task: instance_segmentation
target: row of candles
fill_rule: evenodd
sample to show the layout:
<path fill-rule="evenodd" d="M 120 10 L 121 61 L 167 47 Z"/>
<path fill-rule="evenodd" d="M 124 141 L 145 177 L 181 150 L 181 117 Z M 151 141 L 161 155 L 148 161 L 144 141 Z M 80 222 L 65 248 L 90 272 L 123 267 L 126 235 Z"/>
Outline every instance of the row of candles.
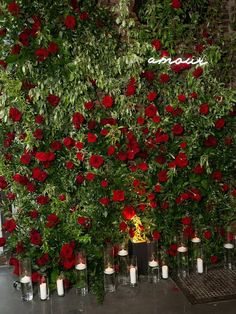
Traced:
<path fill-rule="evenodd" d="M 105 292 L 114 292 L 116 289 L 116 283 L 123 285 L 129 285 L 134 288 L 138 282 L 138 265 L 136 256 L 129 256 L 128 252 L 127 243 L 123 243 L 119 246 L 118 253 L 118 278 L 116 278 L 116 269 L 114 261 L 114 248 L 111 246 L 107 246 L 104 250 L 104 288 Z M 180 242 L 177 248 L 177 274 L 181 277 L 185 277 L 189 275 L 189 269 L 196 273 L 200 274 L 204 273 L 205 266 L 203 252 L 201 244 L 201 239 L 197 236 L 191 239 L 191 256 L 189 256 L 188 246 L 183 242 L 185 241 Z M 169 271 L 167 261 L 164 256 L 160 256 L 160 253 L 157 241 L 154 241 L 149 244 L 148 265 L 148 281 L 151 283 L 156 283 L 163 279 L 168 279 Z M 76 273 L 76 290 L 78 294 L 85 295 L 88 293 L 87 275 L 87 261 L 85 251 L 77 252 L 75 269 Z M 20 261 L 20 282 L 23 300 L 28 301 L 33 300 L 33 290 L 31 278 L 31 262 L 29 258 L 27 258 Z M 235 266 L 235 246 L 232 240 L 228 240 L 224 245 L 224 263 L 226 268 L 231 269 Z M 41 300 L 45 300 L 49 299 L 49 290 L 48 279 L 46 275 L 40 276 L 39 285 L 39 296 Z M 64 296 L 65 289 L 64 288 L 63 275 L 60 275 L 56 281 L 57 292 L 58 296 Z"/>

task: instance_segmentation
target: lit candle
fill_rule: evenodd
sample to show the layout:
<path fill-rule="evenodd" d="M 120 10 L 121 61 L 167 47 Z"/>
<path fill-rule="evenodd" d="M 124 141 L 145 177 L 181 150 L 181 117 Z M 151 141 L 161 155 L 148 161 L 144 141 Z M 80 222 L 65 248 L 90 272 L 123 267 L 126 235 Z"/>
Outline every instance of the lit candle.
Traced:
<path fill-rule="evenodd" d="M 158 266 L 158 262 L 154 260 L 150 261 L 149 262 L 149 266 L 152 267 L 157 267 Z"/>
<path fill-rule="evenodd" d="M 203 259 L 201 258 L 197 258 L 197 272 L 199 273 L 203 273 Z"/>
<path fill-rule="evenodd" d="M 26 283 L 30 283 L 31 281 L 31 280 L 30 276 L 25 275 L 25 276 L 20 279 L 20 282 L 26 284 Z"/>
<path fill-rule="evenodd" d="M 104 270 L 104 272 L 105 274 L 110 275 L 114 273 L 114 268 L 113 268 L 109 266 Z"/>
<path fill-rule="evenodd" d="M 194 243 L 200 243 L 201 241 L 202 240 L 198 237 L 195 237 L 190 240 Z"/>
<path fill-rule="evenodd" d="M 86 264 L 82 263 L 80 263 L 75 266 L 76 270 L 82 270 L 86 269 Z"/>
<path fill-rule="evenodd" d="M 181 247 L 178 247 L 177 251 L 181 253 L 184 253 L 188 251 L 187 247 L 183 246 L 179 246 Z"/>
<path fill-rule="evenodd" d="M 130 283 L 132 284 L 136 284 L 136 268 L 132 266 L 130 268 Z"/>
<path fill-rule="evenodd" d="M 233 249 L 234 247 L 235 246 L 231 243 L 225 243 L 224 246 L 224 248 L 229 249 Z"/>
<path fill-rule="evenodd" d="M 58 278 L 56 282 L 57 286 L 57 292 L 58 296 L 63 296 L 64 294 L 64 292 L 63 279 Z"/>
<path fill-rule="evenodd" d="M 128 255 L 128 251 L 124 249 L 120 249 L 122 250 L 118 251 L 118 255 L 121 256 L 127 256 Z"/>
<path fill-rule="evenodd" d="M 162 277 L 163 279 L 167 279 L 168 277 L 168 266 L 167 265 L 163 265 L 162 268 Z"/>
<path fill-rule="evenodd" d="M 45 282 L 44 282 L 40 284 L 40 299 L 42 300 L 46 300 L 47 298 L 47 286 Z"/>

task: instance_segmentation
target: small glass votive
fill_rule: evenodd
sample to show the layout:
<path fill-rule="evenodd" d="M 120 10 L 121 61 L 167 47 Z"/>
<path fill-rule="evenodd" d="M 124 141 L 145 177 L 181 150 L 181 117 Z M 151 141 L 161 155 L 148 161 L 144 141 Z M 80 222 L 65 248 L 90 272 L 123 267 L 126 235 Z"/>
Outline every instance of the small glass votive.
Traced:
<path fill-rule="evenodd" d="M 151 283 L 156 283 L 160 281 L 160 271 L 158 253 L 158 241 L 153 241 L 149 243 L 148 250 L 148 259 L 149 257 L 148 266 L 148 281 Z"/>
<path fill-rule="evenodd" d="M 116 281 L 114 263 L 114 249 L 111 245 L 107 245 L 107 246 L 104 250 L 104 288 L 105 292 L 115 292 L 116 288 Z"/>
<path fill-rule="evenodd" d="M 204 273 L 204 265 L 203 252 L 201 244 L 201 240 L 196 234 L 191 240 L 191 267 L 192 271 L 197 273 L 200 274 Z"/>
<path fill-rule="evenodd" d="M 65 295 L 64 284 L 64 278 L 63 274 L 60 274 L 60 275 L 57 279 L 56 281 L 57 291 L 58 296 L 63 296 Z"/>
<path fill-rule="evenodd" d="M 25 258 L 19 261 L 19 277 L 21 286 L 22 300 L 25 301 L 31 301 L 33 298 L 33 291 L 31 275 L 31 259 L 29 258 Z"/>
<path fill-rule="evenodd" d="M 126 241 L 118 246 L 118 264 L 119 268 L 118 279 L 118 283 L 121 285 L 127 285 L 129 280 L 128 279 L 128 249 Z"/>
<path fill-rule="evenodd" d="M 75 259 L 75 263 L 76 279 L 76 293 L 84 296 L 85 295 L 88 293 L 87 274 L 87 267 L 86 256 L 84 251 L 79 251 L 81 252 L 77 252 Z"/>
<path fill-rule="evenodd" d="M 229 228 L 226 232 L 226 234 L 224 246 L 224 268 L 232 270 L 233 268 L 234 270 L 234 253 L 235 255 L 234 248 L 234 237 L 233 233 Z"/>
<path fill-rule="evenodd" d="M 130 256 L 128 260 L 128 267 L 129 279 L 129 283 L 131 287 L 133 287 L 137 286 L 138 278 L 138 272 L 137 261 L 137 257 L 135 256 Z"/>
<path fill-rule="evenodd" d="M 39 279 L 39 284 L 38 288 L 40 300 L 44 301 L 49 299 L 49 290 L 48 279 L 46 275 L 41 275 Z"/>
<path fill-rule="evenodd" d="M 189 275 L 189 271 L 188 254 L 188 249 L 186 245 L 182 243 L 178 246 L 177 251 L 177 264 L 178 270 L 177 272 L 179 277 L 184 278 Z"/>

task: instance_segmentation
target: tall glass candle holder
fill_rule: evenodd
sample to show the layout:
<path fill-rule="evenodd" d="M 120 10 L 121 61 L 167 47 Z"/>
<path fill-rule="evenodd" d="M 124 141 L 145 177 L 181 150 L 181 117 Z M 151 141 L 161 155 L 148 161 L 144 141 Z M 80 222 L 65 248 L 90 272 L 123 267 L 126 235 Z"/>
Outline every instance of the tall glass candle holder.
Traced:
<path fill-rule="evenodd" d="M 127 285 L 128 283 L 128 250 L 127 243 L 125 242 L 121 244 L 120 243 L 118 250 L 118 258 L 119 268 L 118 279 L 118 283 L 122 285 Z"/>
<path fill-rule="evenodd" d="M 138 278 L 138 274 L 137 257 L 135 256 L 130 256 L 128 262 L 129 281 L 130 286 L 133 287 L 137 286 Z"/>
<path fill-rule="evenodd" d="M 104 253 L 104 288 L 105 292 L 115 292 L 116 288 L 115 267 L 114 269 L 114 248 L 110 245 L 109 245 L 105 248 Z"/>
<path fill-rule="evenodd" d="M 195 272 L 201 274 L 204 272 L 204 266 L 203 253 L 201 244 L 201 240 L 196 234 L 191 240 L 191 267 L 194 273 Z"/>
<path fill-rule="evenodd" d="M 231 271 L 234 267 L 234 237 L 232 232 L 229 228 L 226 232 L 226 237 L 224 245 L 224 267 L 227 269 L 231 269 Z"/>
<path fill-rule="evenodd" d="M 156 283 L 160 281 L 160 269 L 159 265 L 158 246 L 158 241 L 151 241 L 153 242 L 149 243 L 148 252 L 148 259 L 149 257 L 148 266 L 148 281 L 151 283 Z"/>
<path fill-rule="evenodd" d="M 189 271 L 188 254 L 188 250 L 187 246 L 183 243 L 180 243 L 178 247 L 177 248 L 177 272 L 178 276 L 184 278 L 189 275 Z"/>
<path fill-rule="evenodd" d="M 64 284 L 64 275 L 62 274 L 60 274 L 56 281 L 57 291 L 58 296 L 60 296 L 60 297 L 65 295 Z"/>
<path fill-rule="evenodd" d="M 87 265 L 86 256 L 84 251 L 79 251 L 81 252 L 77 252 L 75 259 L 75 263 L 76 279 L 76 293 L 81 295 L 85 295 L 88 293 L 87 274 Z"/>
<path fill-rule="evenodd" d="M 48 279 L 46 275 L 42 275 L 41 277 L 40 275 L 38 286 L 38 291 L 40 299 L 40 300 L 44 301 L 49 299 L 49 290 Z"/>
<path fill-rule="evenodd" d="M 31 262 L 30 258 L 25 258 L 19 261 L 19 277 L 21 286 L 22 298 L 23 301 L 31 301 L 33 298 L 33 291 L 31 275 Z"/>

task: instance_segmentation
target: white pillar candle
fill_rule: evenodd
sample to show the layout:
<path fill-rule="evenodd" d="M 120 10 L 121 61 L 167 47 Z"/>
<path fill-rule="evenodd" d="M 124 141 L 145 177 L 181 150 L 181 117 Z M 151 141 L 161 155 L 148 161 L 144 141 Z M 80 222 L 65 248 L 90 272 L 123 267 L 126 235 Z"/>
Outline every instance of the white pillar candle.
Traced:
<path fill-rule="evenodd" d="M 41 283 L 40 286 L 40 299 L 42 300 L 46 300 L 47 298 L 47 287 L 46 283 Z"/>
<path fill-rule="evenodd" d="M 177 251 L 181 253 L 184 253 L 188 251 L 187 247 L 183 246 L 179 246 L 181 247 L 178 247 Z"/>
<path fill-rule="evenodd" d="M 149 262 L 149 266 L 152 267 L 157 267 L 158 266 L 158 262 L 154 260 L 150 261 Z"/>
<path fill-rule="evenodd" d="M 234 247 L 235 246 L 231 243 L 225 243 L 224 246 L 224 248 L 229 249 L 233 249 Z"/>
<path fill-rule="evenodd" d="M 30 276 L 26 276 L 26 275 L 20 279 L 20 282 L 26 284 L 26 283 L 30 283 L 31 281 L 31 277 Z"/>
<path fill-rule="evenodd" d="M 119 251 L 118 250 L 118 255 L 121 256 L 127 256 L 128 255 L 128 251 L 124 249 L 123 249 Z"/>
<path fill-rule="evenodd" d="M 167 265 L 163 265 L 162 268 L 162 277 L 163 279 L 167 279 L 168 277 L 168 266 Z"/>
<path fill-rule="evenodd" d="M 197 272 L 199 273 L 203 273 L 203 259 L 201 258 L 197 258 Z"/>
<path fill-rule="evenodd" d="M 76 270 L 82 270 L 86 269 L 86 264 L 82 263 L 80 263 L 75 266 Z"/>
<path fill-rule="evenodd" d="M 64 292 L 63 279 L 59 279 L 61 278 L 57 279 L 57 283 L 56 281 L 57 287 L 57 292 L 58 296 L 63 296 L 64 294 Z"/>
<path fill-rule="evenodd" d="M 110 275 L 114 273 L 114 268 L 110 267 L 107 267 L 104 271 L 105 274 Z"/>
<path fill-rule="evenodd" d="M 200 243 L 201 241 L 201 239 L 197 237 L 195 237 L 190 240 L 194 243 Z"/>
<path fill-rule="evenodd" d="M 132 284 L 136 284 L 137 279 L 136 278 L 136 268 L 134 267 L 130 267 L 130 283 Z"/>

